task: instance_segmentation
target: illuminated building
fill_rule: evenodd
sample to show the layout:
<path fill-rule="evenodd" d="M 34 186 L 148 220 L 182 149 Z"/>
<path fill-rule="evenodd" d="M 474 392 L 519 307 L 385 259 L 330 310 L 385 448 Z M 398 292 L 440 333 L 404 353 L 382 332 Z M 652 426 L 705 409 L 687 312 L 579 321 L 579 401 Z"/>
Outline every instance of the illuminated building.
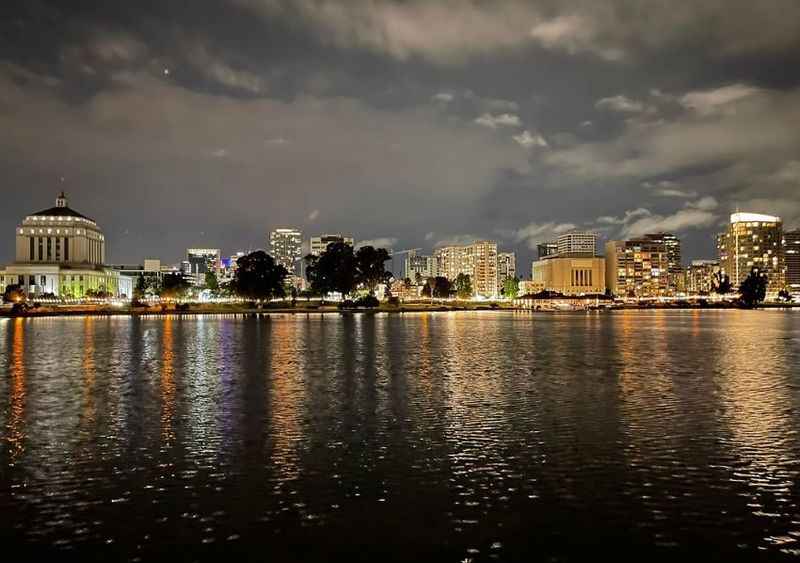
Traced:
<path fill-rule="evenodd" d="M 789 292 L 796 297 L 800 297 L 800 229 L 785 232 L 783 242 L 786 270 L 786 285 Z"/>
<path fill-rule="evenodd" d="M 404 263 L 403 278 L 407 278 L 414 282 L 418 274 L 422 280 L 435 276 L 436 269 L 434 266 L 434 258 L 429 255 L 418 255 L 415 250 L 409 250 L 406 254 Z"/>
<path fill-rule="evenodd" d="M 327 248 L 329 244 L 336 243 L 344 243 L 353 246 L 354 240 L 352 236 L 347 236 L 340 234 L 324 234 L 316 237 L 311 237 L 310 242 L 310 254 L 316 256 L 320 256 Z"/>
<path fill-rule="evenodd" d="M 186 250 L 186 260 L 184 264 L 184 273 L 195 285 L 200 286 L 205 285 L 205 274 L 209 272 L 218 275 L 221 266 L 220 253 L 220 249 L 198 248 L 191 248 Z"/>
<path fill-rule="evenodd" d="M 728 276 L 734 289 L 738 288 L 753 268 L 757 268 L 768 276 L 767 296 L 775 297 L 780 290 L 784 289 L 785 277 L 785 264 L 783 258 L 783 243 L 782 222 L 780 217 L 751 213 L 737 213 L 730 215 L 730 223 L 727 231 L 718 235 L 717 240 L 721 270 Z"/>
<path fill-rule="evenodd" d="M 300 230 L 288 228 L 280 228 L 272 231 L 269 236 L 270 254 L 276 263 L 282 265 L 290 274 L 295 272 L 296 265 L 302 256 L 302 233 Z"/>
<path fill-rule="evenodd" d="M 570 257 L 553 256 L 532 263 L 532 281 L 535 287 L 543 290 L 556 292 L 566 295 L 604 294 L 605 290 L 605 260 L 601 257 Z"/>
<path fill-rule="evenodd" d="M 58 197 L 54 207 L 26 216 L 16 230 L 16 258 L 14 263 L 0 271 L 0 291 L 4 291 L 7 285 L 19 285 L 29 296 L 49 295 L 79 298 L 100 292 L 116 296 L 131 296 L 131 287 L 129 278 L 121 279 L 119 272 L 105 265 L 105 238 L 102 231 L 95 221 L 70 208 L 63 192 Z"/>
<path fill-rule="evenodd" d="M 609 241 L 606 245 L 606 286 L 614 295 L 632 297 L 654 297 L 670 295 L 669 262 L 665 242 L 643 238 L 644 239 L 621 241 Z"/>
<path fill-rule="evenodd" d="M 715 283 L 715 278 L 720 269 L 719 262 L 715 260 L 695 260 L 685 269 L 685 282 L 686 292 L 690 295 L 708 295 L 714 292 L 716 288 Z"/>
<path fill-rule="evenodd" d="M 497 268 L 498 276 L 498 284 L 501 286 L 506 278 L 516 278 L 516 256 L 514 252 L 502 252 L 497 254 L 497 260 L 498 264 Z"/>
<path fill-rule="evenodd" d="M 538 259 L 540 259 L 557 254 L 558 252 L 558 246 L 557 242 L 546 242 L 537 244 L 537 255 Z"/>
<path fill-rule="evenodd" d="M 497 246 L 496 241 L 482 240 L 466 245 L 454 245 L 437 248 L 434 253 L 436 275 L 445 277 L 451 281 L 455 280 L 459 274 L 465 274 L 470 276 L 473 291 L 475 295 L 492 298 L 498 296 L 498 288 L 497 269 L 498 265 Z"/>
<path fill-rule="evenodd" d="M 576 231 L 560 235 L 557 240 L 557 255 L 561 257 L 592 257 L 596 256 L 596 252 L 597 234 L 589 232 L 580 232 Z"/>
<path fill-rule="evenodd" d="M 645 234 L 644 238 L 664 245 L 667 257 L 668 267 L 669 272 L 676 275 L 682 273 L 682 264 L 681 245 L 680 240 L 676 235 L 668 233 L 657 233 L 653 234 Z"/>

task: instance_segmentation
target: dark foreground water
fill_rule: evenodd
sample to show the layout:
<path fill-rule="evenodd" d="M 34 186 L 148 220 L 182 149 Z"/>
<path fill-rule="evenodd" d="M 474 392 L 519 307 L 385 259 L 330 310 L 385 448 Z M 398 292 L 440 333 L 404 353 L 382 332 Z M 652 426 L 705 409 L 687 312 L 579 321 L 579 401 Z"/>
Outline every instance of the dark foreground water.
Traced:
<path fill-rule="evenodd" d="M 0 554 L 13 561 L 18 553 L 106 561 L 202 560 L 257 561 L 538 561 L 637 556 L 650 559 L 776 560 L 800 558 L 800 313 L 769 311 L 636 311 L 586 314 L 467 313 L 244 318 L 238 317 L 0 319 Z"/>

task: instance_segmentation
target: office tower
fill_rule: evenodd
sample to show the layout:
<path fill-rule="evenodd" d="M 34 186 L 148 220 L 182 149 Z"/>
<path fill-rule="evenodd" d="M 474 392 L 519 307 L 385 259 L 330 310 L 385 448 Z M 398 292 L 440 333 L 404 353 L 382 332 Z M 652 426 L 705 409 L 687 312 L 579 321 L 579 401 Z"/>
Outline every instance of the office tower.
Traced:
<path fill-rule="evenodd" d="M 557 240 L 557 255 L 563 257 L 594 257 L 596 253 L 597 234 L 589 232 L 576 232 L 561 234 Z"/>
<path fill-rule="evenodd" d="M 501 287 L 506 278 L 516 278 L 516 256 L 514 252 L 501 252 L 497 254 L 498 267 L 497 265 L 498 277 L 498 283 Z"/>
<path fill-rule="evenodd" d="M 297 262 L 302 258 L 302 231 L 290 228 L 278 228 L 270 232 L 269 241 L 270 254 L 277 265 L 282 265 L 290 274 L 295 272 Z"/>
<path fill-rule="evenodd" d="M 784 264 L 782 222 L 780 217 L 751 213 L 738 212 L 731 215 L 727 231 L 718 235 L 717 242 L 721 270 L 729 276 L 733 288 L 737 289 L 754 267 L 767 275 L 768 280 L 767 295 L 774 298 L 785 285 L 785 268 Z"/>
<path fill-rule="evenodd" d="M 539 260 L 546 257 L 554 255 L 558 253 L 558 246 L 557 242 L 546 242 L 537 244 L 537 256 Z"/>
<path fill-rule="evenodd" d="M 785 232 L 783 247 L 786 271 L 786 279 L 785 281 L 787 289 L 793 296 L 800 297 L 800 228 L 796 230 Z"/>

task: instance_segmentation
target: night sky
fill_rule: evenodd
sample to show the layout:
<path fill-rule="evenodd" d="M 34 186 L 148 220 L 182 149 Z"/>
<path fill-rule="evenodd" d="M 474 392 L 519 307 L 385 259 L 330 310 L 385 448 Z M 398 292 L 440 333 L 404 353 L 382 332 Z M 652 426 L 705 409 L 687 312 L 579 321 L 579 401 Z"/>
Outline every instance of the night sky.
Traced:
<path fill-rule="evenodd" d="M 301 227 L 306 235 L 341 231 L 399 249 L 487 237 L 520 254 L 519 273 L 530 276 L 531 245 L 574 227 L 592 229 L 612 238 L 666 229 L 682 236 L 687 259 L 715 256 L 713 236 L 734 209 L 782 215 L 788 227 L 800 225 L 800 8 L 798 0 L 606 1 L 369 1 L 343 0 L 73 1 L 5 0 L 0 17 L 0 181 L 2 185 L 0 264 L 13 259 L 13 229 L 25 214 L 51 207 L 59 190 L 67 191 L 71 207 L 96 219 L 106 232 L 110 263 L 140 263 L 145 256 L 177 262 L 189 246 L 221 247 L 224 253 L 264 247 L 268 230 L 282 226 Z"/>

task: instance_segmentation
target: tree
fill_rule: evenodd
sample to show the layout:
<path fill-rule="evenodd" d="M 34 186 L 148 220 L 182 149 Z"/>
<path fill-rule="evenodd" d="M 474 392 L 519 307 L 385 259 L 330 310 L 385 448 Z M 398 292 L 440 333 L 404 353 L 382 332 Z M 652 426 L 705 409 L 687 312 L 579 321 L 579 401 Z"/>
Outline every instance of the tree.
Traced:
<path fill-rule="evenodd" d="M 144 297 L 147 291 L 148 285 L 145 279 L 143 274 L 140 273 L 137 278 L 136 285 L 134 289 L 133 294 L 134 299 L 138 300 Z"/>
<path fill-rule="evenodd" d="M 214 272 L 206 272 L 204 281 L 206 289 L 208 289 L 212 294 L 216 294 L 219 290 L 219 285 L 218 281 L 217 276 Z"/>
<path fill-rule="evenodd" d="M 469 274 L 459 273 L 454 282 L 455 291 L 459 299 L 466 299 L 470 298 L 473 294 L 473 290 Z"/>
<path fill-rule="evenodd" d="M 369 245 L 361 247 L 357 250 L 354 256 L 356 269 L 355 276 L 356 283 L 362 285 L 368 289 L 370 294 L 374 294 L 376 286 L 381 283 L 386 284 L 391 277 L 391 273 L 385 270 L 385 262 L 390 259 L 388 251 L 382 248 L 377 249 Z"/>
<path fill-rule="evenodd" d="M 273 258 L 263 251 L 259 250 L 241 257 L 237 261 L 237 268 L 231 283 L 231 290 L 238 296 L 250 299 L 268 299 L 285 296 L 284 281 L 288 274 L 286 268 L 274 262 Z"/>
<path fill-rule="evenodd" d="M 741 284 L 739 290 L 741 303 L 744 307 L 753 308 L 765 300 L 768 281 L 767 275 L 757 268 L 753 268 L 746 278 Z"/>
<path fill-rule="evenodd" d="M 513 299 L 516 298 L 519 292 L 519 279 L 515 277 L 506 277 L 503 282 L 502 294 L 507 298 Z"/>
<path fill-rule="evenodd" d="M 423 296 L 431 296 L 439 298 L 445 298 L 450 297 L 452 290 L 452 285 L 446 277 L 438 276 L 434 278 L 428 278 L 423 288 Z"/>
<path fill-rule="evenodd" d="M 712 283 L 715 292 L 719 294 L 724 295 L 729 293 L 733 290 L 730 280 L 729 276 L 725 274 L 720 270 L 713 276 Z"/>
<path fill-rule="evenodd" d="M 161 298 L 176 299 L 182 298 L 185 295 L 189 288 L 189 282 L 184 277 L 182 273 L 166 273 L 163 278 L 159 294 Z"/>
<path fill-rule="evenodd" d="M 356 286 L 356 261 L 352 245 L 341 242 L 328 244 L 327 249 L 318 256 L 309 255 L 305 257 L 306 267 L 306 276 L 311 285 L 311 289 L 314 294 L 322 296 L 336 291 L 344 296 L 351 294 Z"/>
<path fill-rule="evenodd" d="M 26 297 L 24 291 L 20 285 L 16 284 L 7 285 L 3 294 L 3 303 L 18 303 L 24 301 Z"/>

